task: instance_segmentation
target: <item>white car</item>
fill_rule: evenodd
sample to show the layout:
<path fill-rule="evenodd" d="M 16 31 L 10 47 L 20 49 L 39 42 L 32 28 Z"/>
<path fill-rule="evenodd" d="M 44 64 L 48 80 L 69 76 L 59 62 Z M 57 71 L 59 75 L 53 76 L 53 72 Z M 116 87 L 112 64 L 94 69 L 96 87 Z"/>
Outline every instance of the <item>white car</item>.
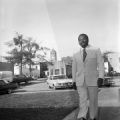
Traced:
<path fill-rule="evenodd" d="M 74 84 L 74 83 L 72 79 L 68 79 L 66 75 L 52 75 L 54 76 L 49 76 L 47 82 L 47 83 L 49 86 L 49 88 L 57 89 L 58 88 L 72 88 Z"/>

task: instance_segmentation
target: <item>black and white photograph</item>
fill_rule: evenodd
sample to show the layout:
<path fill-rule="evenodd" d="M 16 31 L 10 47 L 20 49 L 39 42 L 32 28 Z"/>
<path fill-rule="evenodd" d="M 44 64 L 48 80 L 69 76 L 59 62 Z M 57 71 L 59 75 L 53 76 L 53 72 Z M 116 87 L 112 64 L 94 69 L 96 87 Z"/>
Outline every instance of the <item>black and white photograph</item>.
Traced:
<path fill-rule="evenodd" d="M 0 120 L 120 120 L 120 14 L 120 0 L 0 0 L 0 74 Z"/>

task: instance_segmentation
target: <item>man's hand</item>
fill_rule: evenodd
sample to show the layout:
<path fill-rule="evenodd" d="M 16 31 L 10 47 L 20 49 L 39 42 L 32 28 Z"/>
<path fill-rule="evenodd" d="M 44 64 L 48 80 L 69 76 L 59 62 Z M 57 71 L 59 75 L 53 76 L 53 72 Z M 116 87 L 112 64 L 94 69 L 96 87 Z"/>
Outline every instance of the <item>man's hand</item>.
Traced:
<path fill-rule="evenodd" d="M 105 79 L 101 78 L 98 78 L 97 84 L 99 88 L 100 87 L 103 85 L 103 80 Z"/>
<path fill-rule="evenodd" d="M 77 90 L 76 82 L 74 82 L 73 85 L 73 89 L 76 90 Z"/>

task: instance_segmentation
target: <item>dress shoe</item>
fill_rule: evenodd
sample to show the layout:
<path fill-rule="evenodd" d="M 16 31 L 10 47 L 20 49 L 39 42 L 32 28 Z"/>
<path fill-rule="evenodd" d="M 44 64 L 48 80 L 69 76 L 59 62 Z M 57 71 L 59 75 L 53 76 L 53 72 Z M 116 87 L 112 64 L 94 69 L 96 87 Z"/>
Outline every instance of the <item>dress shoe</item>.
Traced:
<path fill-rule="evenodd" d="M 81 117 L 83 118 L 77 118 L 77 120 L 86 120 L 88 119 Z"/>
<path fill-rule="evenodd" d="M 98 120 L 95 118 L 93 119 L 89 119 L 92 120 Z"/>

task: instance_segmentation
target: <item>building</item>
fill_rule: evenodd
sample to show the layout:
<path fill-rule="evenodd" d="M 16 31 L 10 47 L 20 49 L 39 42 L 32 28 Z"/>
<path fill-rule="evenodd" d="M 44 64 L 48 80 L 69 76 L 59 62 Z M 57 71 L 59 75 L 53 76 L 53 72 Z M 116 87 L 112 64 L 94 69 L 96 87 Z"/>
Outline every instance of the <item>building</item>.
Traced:
<path fill-rule="evenodd" d="M 64 62 L 62 61 L 55 61 L 54 63 L 48 66 L 48 69 L 49 75 L 66 75 L 66 67 Z"/>
<path fill-rule="evenodd" d="M 113 71 L 120 73 L 120 53 L 115 52 L 113 53 L 108 54 L 108 61 L 109 61 L 111 66 L 113 69 Z"/>
<path fill-rule="evenodd" d="M 50 58 L 51 62 L 56 62 L 57 60 L 57 53 L 53 48 L 50 52 Z"/>
<path fill-rule="evenodd" d="M 7 63 L 7 59 L 6 61 L 5 58 L 2 56 L 0 56 L 0 64 L 1 62 L 2 64 L 1 63 L 0 65 L 3 66 L 1 65 L 4 64 L 5 67 L 4 68 L 5 70 L 7 66 L 9 70 L 9 67 L 11 72 L 11 69 L 14 75 L 19 75 L 20 73 L 20 65 L 18 64 L 14 64 L 13 68 L 12 69 L 8 66 L 12 63 Z M 31 70 L 32 68 L 31 75 L 37 78 L 40 77 L 40 71 L 41 67 L 40 69 L 40 64 L 39 60 L 35 58 L 34 60 L 35 64 L 33 65 L 31 65 Z M 27 76 L 31 76 L 30 75 L 29 65 L 27 63 L 26 65 L 22 65 L 22 73 Z M 1 67 L 0 68 L 1 69 L 3 69 L 3 67 Z"/>
<path fill-rule="evenodd" d="M 13 79 L 13 73 L 14 69 L 13 68 L 13 64 L 5 62 L 0 62 L 0 81 L 1 79 L 4 80 L 11 82 Z"/>
<path fill-rule="evenodd" d="M 3 57 L 5 56 L 0 56 L 0 62 L 7 62 L 7 60 Z"/>
<path fill-rule="evenodd" d="M 50 53 L 50 59 L 51 57 L 50 63 L 52 63 L 48 65 L 48 70 L 47 75 L 50 75 L 48 76 L 53 75 L 66 75 L 66 67 L 64 61 L 57 61 L 57 53 L 53 48 Z"/>
<path fill-rule="evenodd" d="M 36 65 L 32 65 L 31 68 L 32 68 L 31 75 L 32 76 L 36 77 L 36 78 L 40 77 L 40 64 L 34 64 Z M 29 76 L 30 74 L 29 66 L 26 64 L 27 65 L 23 65 L 22 69 L 22 73 L 27 76 Z M 14 65 L 14 73 L 15 75 L 19 75 L 20 73 L 20 66 L 18 65 Z"/>

